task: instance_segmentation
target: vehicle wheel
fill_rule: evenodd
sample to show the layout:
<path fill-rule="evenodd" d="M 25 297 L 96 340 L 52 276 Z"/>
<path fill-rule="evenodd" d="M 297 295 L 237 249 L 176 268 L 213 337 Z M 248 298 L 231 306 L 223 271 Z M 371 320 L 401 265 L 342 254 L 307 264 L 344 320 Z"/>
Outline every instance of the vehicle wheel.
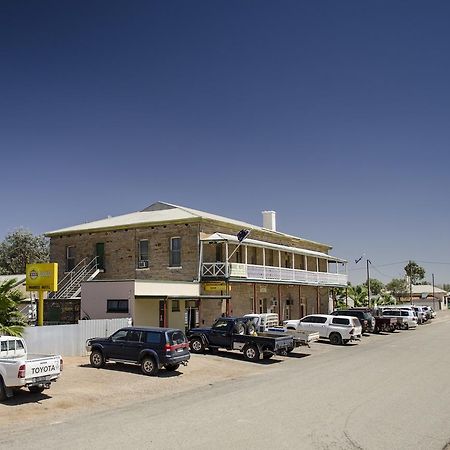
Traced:
<path fill-rule="evenodd" d="M 404 329 L 407 330 L 409 329 L 409 325 L 410 324 L 406 323 Z"/>
<path fill-rule="evenodd" d="M 44 386 L 31 386 L 28 388 L 31 393 L 42 393 L 44 390 L 45 389 Z"/>
<path fill-rule="evenodd" d="M 90 357 L 90 361 L 91 365 L 95 368 L 102 368 L 105 364 L 105 359 L 101 351 L 99 350 L 93 350 L 91 353 Z"/>
<path fill-rule="evenodd" d="M 269 360 L 271 357 L 272 359 L 273 353 L 267 352 L 263 352 L 263 359 L 265 360 Z"/>
<path fill-rule="evenodd" d="M 291 353 L 294 349 L 294 347 L 289 347 L 286 349 L 286 353 L 288 354 Z"/>
<path fill-rule="evenodd" d="M 170 372 L 173 371 L 177 370 L 179 368 L 180 364 L 167 364 L 165 367 L 166 370 Z"/>
<path fill-rule="evenodd" d="M 246 345 L 243 350 L 244 358 L 249 361 L 258 361 L 260 356 L 260 353 L 256 345 Z"/>
<path fill-rule="evenodd" d="M 195 337 L 190 340 L 190 348 L 193 353 L 203 353 L 205 350 L 205 346 L 201 338 L 199 337 Z"/>
<path fill-rule="evenodd" d="M 256 330 L 256 327 L 254 323 L 253 322 L 249 322 L 247 325 L 247 330 L 246 330 L 248 335 L 252 335 L 255 334 Z"/>
<path fill-rule="evenodd" d="M 0 402 L 6 400 L 7 396 L 6 395 L 6 391 L 3 380 L 0 376 Z"/>
<path fill-rule="evenodd" d="M 341 345 L 342 343 L 342 338 L 340 334 L 338 333 L 332 333 L 329 338 L 331 343 L 331 344 L 336 345 Z"/>
<path fill-rule="evenodd" d="M 244 323 L 240 322 L 239 322 L 234 325 L 234 333 L 241 335 L 244 335 L 246 332 L 246 328 Z"/>
<path fill-rule="evenodd" d="M 144 357 L 144 358 L 141 363 L 141 369 L 143 374 L 145 375 L 152 376 L 156 375 L 158 371 L 158 367 L 154 358 L 150 357 Z"/>

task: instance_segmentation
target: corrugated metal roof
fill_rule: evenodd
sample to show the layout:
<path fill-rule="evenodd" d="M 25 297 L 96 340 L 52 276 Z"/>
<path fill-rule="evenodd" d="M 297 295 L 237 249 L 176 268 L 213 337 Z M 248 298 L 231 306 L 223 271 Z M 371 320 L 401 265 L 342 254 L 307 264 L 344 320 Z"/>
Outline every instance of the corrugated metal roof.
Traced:
<path fill-rule="evenodd" d="M 266 242 L 249 238 L 247 238 L 243 241 L 243 245 L 252 245 L 250 246 L 269 248 L 286 252 L 300 254 L 308 256 L 318 257 L 329 260 L 339 262 L 347 262 L 346 260 L 332 256 L 322 252 L 315 251 L 288 246 Z M 239 242 L 236 236 L 231 235 L 222 233 L 215 233 L 207 237 L 200 239 L 203 241 L 210 241 L 208 242 L 217 241 L 217 242 L 224 241 L 231 242 L 236 244 Z"/>
<path fill-rule="evenodd" d="M 269 230 L 259 226 L 217 215 L 206 212 L 162 202 L 156 202 L 143 210 L 131 213 L 99 220 L 51 231 L 45 233 L 46 236 L 51 236 L 90 231 L 100 231 L 112 229 L 119 229 L 129 227 L 184 221 L 195 221 L 205 219 L 235 225 L 242 228 L 248 228 L 274 234 L 285 237 L 302 240 L 326 247 L 331 248 L 329 245 L 301 238 L 276 231 Z"/>

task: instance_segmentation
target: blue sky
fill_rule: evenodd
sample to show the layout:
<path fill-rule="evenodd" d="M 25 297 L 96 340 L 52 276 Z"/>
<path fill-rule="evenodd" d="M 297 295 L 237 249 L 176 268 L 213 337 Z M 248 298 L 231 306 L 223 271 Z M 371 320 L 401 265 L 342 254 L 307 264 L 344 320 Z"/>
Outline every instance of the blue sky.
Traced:
<path fill-rule="evenodd" d="M 239 1 L 12 1 L 0 2 L 0 184 L 4 207 L 0 216 L 0 238 L 21 226 L 37 234 L 87 221 L 138 210 L 160 199 L 261 225 L 261 210 L 276 209 L 278 230 L 333 245 L 332 253 L 353 261 L 364 252 L 373 264 L 372 277 L 387 281 L 403 274 L 404 260 L 417 260 L 438 283 L 450 282 L 450 263 L 450 256 L 448 182 L 450 127 L 450 3 L 442 1 Z M 365 268 L 350 263 L 350 281 L 358 283 L 365 277 Z"/>

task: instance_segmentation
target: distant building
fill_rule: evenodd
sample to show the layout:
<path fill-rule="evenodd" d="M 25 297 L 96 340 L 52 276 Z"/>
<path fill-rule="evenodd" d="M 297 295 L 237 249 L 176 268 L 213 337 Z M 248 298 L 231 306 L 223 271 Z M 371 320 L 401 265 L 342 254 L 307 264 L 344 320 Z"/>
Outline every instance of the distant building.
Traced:
<path fill-rule="evenodd" d="M 220 315 L 240 315 L 252 312 L 277 312 L 281 319 L 296 318 L 315 312 L 329 312 L 329 288 L 347 286 L 346 260 L 329 255 L 329 245 L 285 234 L 276 230 L 274 211 L 263 211 L 264 223 L 262 227 L 201 211 L 161 202 L 157 202 L 141 211 L 91 222 L 46 233 L 50 240 L 50 261 L 59 263 L 60 288 L 53 298 L 72 298 L 81 296 L 81 316 L 93 318 L 131 317 L 135 325 L 169 326 L 187 328 L 202 324 L 209 324 Z M 240 243 L 238 233 L 242 230 L 250 230 L 249 236 Z"/>
<path fill-rule="evenodd" d="M 403 302 L 410 303 L 412 297 L 412 303 L 417 305 L 421 305 L 435 307 L 435 309 L 446 309 L 448 306 L 448 292 L 439 288 L 435 286 L 429 285 L 412 285 L 411 292 L 407 292 L 402 295 L 400 301 Z M 434 297 L 432 296 L 434 291 Z"/>

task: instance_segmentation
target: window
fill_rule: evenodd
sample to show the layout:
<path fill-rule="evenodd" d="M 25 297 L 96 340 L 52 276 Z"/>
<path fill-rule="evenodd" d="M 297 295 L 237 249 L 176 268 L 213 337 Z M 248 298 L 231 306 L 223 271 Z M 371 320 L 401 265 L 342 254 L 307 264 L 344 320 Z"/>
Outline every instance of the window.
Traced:
<path fill-rule="evenodd" d="M 117 299 L 110 299 L 112 300 L 107 300 L 107 312 L 112 313 L 128 313 L 128 300 Z"/>
<path fill-rule="evenodd" d="M 229 321 L 218 319 L 220 320 L 217 320 L 215 324 L 214 324 L 212 328 L 217 329 L 227 329 Z"/>
<path fill-rule="evenodd" d="M 332 323 L 338 325 L 349 325 L 349 319 L 336 317 L 332 319 Z"/>
<path fill-rule="evenodd" d="M 313 323 L 324 323 L 328 320 L 326 319 L 328 318 L 319 316 L 314 316 L 313 319 Z"/>
<path fill-rule="evenodd" d="M 23 345 L 22 341 L 18 340 L 17 342 L 16 340 L 16 348 L 17 350 L 24 349 L 24 345 Z"/>
<path fill-rule="evenodd" d="M 172 312 L 180 312 L 180 301 L 178 300 L 173 300 L 171 301 L 172 305 Z"/>
<path fill-rule="evenodd" d="M 8 342 L 7 340 L 8 346 L 8 350 L 10 351 L 14 351 L 16 347 L 15 344 L 16 341 L 14 340 L 9 340 Z"/>
<path fill-rule="evenodd" d="M 2 341 L 1 344 L 0 350 L 3 351 L 7 351 L 7 343 L 6 341 Z"/>
<path fill-rule="evenodd" d="M 127 341 L 132 342 L 139 342 L 141 333 L 140 331 L 133 330 L 129 330 L 131 331 L 128 331 L 126 338 Z"/>
<path fill-rule="evenodd" d="M 142 269 L 144 268 L 148 268 L 149 266 L 149 251 L 148 240 L 141 240 L 140 239 L 139 244 L 139 245 L 138 268 Z"/>
<path fill-rule="evenodd" d="M 156 332 L 146 332 L 145 341 L 146 343 L 153 344 L 159 344 L 161 340 L 161 334 Z"/>
<path fill-rule="evenodd" d="M 305 318 L 300 320 L 301 323 L 311 323 L 315 322 L 315 317 L 309 316 L 311 317 L 305 317 Z"/>
<path fill-rule="evenodd" d="M 186 342 L 186 339 L 184 335 L 181 331 L 176 331 L 172 333 L 170 337 L 170 341 L 171 345 L 177 345 L 182 344 Z"/>
<path fill-rule="evenodd" d="M 181 238 L 179 237 L 172 237 L 170 240 L 170 259 L 169 263 L 170 267 L 181 267 Z"/>
<path fill-rule="evenodd" d="M 112 341 L 125 341 L 127 336 L 127 330 L 119 330 L 111 337 Z"/>
<path fill-rule="evenodd" d="M 73 270 L 75 266 L 75 247 L 73 246 L 67 246 L 66 249 L 66 272 L 69 272 Z"/>
<path fill-rule="evenodd" d="M 102 242 L 98 242 L 100 243 L 96 243 L 96 249 L 97 265 L 98 269 L 104 271 L 105 267 L 104 266 L 104 243 Z"/>

